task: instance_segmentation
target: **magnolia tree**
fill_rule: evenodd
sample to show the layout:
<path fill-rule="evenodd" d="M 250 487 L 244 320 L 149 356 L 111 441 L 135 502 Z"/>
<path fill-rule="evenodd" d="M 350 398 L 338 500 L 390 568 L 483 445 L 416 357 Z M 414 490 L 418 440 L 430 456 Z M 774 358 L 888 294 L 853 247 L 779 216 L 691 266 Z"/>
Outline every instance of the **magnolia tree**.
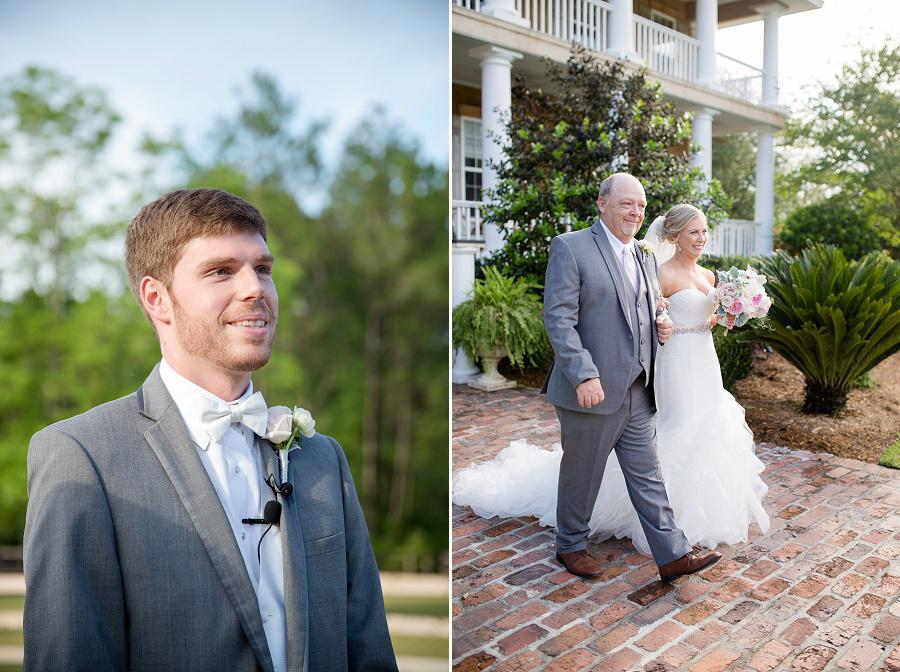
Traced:
<path fill-rule="evenodd" d="M 589 226 L 597 217 L 596 198 L 600 182 L 609 174 L 620 171 L 629 172 L 641 180 L 647 194 L 647 223 L 676 203 L 689 202 L 706 212 L 711 227 L 723 217 L 730 202 L 715 179 L 708 185 L 699 169 L 689 166 L 690 138 L 690 115 L 678 113 L 672 104 L 662 99 L 659 86 L 648 83 L 643 71 L 627 75 L 621 62 L 601 62 L 584 48 L 574 47 L 565 67 L 546 60 L 550 85 L 546 90 L 530 88 L 521 78 L 513 92 L 513 102 L 506 124 L 508 141 L 503 145 L 503 160 L 495 167 L 498 179 L 495 187 L 486 192 L 485 220 L 499 226 L 506 243 L 488 262 L 506 269 L 509 273 L 540 282 L 544 275 L 550 241 L 556 234 Z"/>

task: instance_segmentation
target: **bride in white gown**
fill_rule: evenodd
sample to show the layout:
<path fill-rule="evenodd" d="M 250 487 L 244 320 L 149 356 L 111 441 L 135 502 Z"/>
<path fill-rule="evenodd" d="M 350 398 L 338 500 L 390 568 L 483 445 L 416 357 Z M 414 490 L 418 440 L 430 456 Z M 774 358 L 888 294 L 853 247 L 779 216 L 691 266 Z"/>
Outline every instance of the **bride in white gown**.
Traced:
<path fill-rule="evenodd" d="M 749 525 L 755 520 L 764 533 L 770 524 L 761 502 L 768 489 L 759 476 L 765 466 L 755 455 L 752 434 L 744 419 L 744 410 L 724 388 L 709 326 L 715 323 L 713 296 L 714 274 L 696 264 L 709 237 L 705 215 L 691 205 L 677 205 L 653 223 L 644 239 L 654 245 L 660 265 L 659 278 L 663 295 L 669 299 L 668 311 L 677 331 L 658 352 L 654 380 L 657 409 L 657 443 L 659 460 L 675 521 L 690 543 L 713 549 L 719 544 L 747 542 Z M 500 452 L 494 460 L 460 470 L 453 480 L 453 502 L 468 507 L 482 517 L 536 516 L 546 526 L 556 526 L 557 483 L 562 450 L 558 443 L 549 451 L 519 439 Z M 636 550 L 649 556 L 651 552 L 627 493 L 623 475 L 614 450 L 610 455 L 599 494 L 590 521 L 591 539 L 600 540 L 611 536 L 631 538 Z"/>

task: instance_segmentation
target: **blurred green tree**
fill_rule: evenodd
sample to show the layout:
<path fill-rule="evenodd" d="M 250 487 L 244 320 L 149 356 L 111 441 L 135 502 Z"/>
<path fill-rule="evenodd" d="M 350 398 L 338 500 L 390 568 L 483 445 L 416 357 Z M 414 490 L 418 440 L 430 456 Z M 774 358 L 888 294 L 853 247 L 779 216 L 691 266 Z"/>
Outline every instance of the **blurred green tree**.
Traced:
<path fill-rule="evenodd" d="M 861 48 L 859 58 L 855 63 L 844 66 L 841 73 L 830 83 L 822 83 L 812 92 L 804 110 L 786 126 L 785 135 L 787 143 L 807 151 L 808 159 L 793 171 L 793 182 L 797 185 L 823 197 L 836 193 L 843 194 L 844 200 L 874 219 L 884 244 L 895 258 L 900 254 L 900 144 L 898 140 L 897 121 L 900 116 L 900 92 L 896 86 L 900 76 L 900 43 L 890 39 L 880 48 Z"/>

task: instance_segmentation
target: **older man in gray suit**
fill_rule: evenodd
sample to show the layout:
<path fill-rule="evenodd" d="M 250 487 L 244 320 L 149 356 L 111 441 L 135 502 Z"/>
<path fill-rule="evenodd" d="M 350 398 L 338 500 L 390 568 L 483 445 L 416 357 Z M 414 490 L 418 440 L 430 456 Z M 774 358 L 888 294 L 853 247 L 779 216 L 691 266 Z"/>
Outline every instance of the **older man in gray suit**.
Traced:
<path fill-rule="evenodd" d="M 655 258 L 636 249 L 633 239 L 643 223 L 646 200 L 642 184 L 630 174 L 618 173 L 602 181 L 597 204 L 601 218 L 589 228 L 555 237 L 551 243 L 544 294 L 544 323 L 556 357 L 543 389 L 555 406 L 561 427 L 562 456 L 557 499 L 557 557 L 572 574 L 594 578 L 602 572 L 602 565 L 586 551 L 587 524 L 601 485 L 609 453 L 615 450 L 625 476 L 626 486 L 664 582 L 707 568 L 722 557 L 718 553 L 696 555 L 673 519 L 657 458 L 653 385 L 653 369 L 658 343 L 663 344 L 673 332 L 673 325 L 664 313 L 656 317 L 656 309 L 661 303 Z"/>
<path fill-rule="evenodd" d="M 164 357 L 137 392 L 44 429 L 32 438 L 28 456 L 29 501 L 25 536 L 25 671 L 297 671 L 396 670 L 374 556 L 343 451 L 333 439 L 314 433 L 307 417 L 299 448 L 279 457 L 265 435 L 280 443 L 284 436 L 272 434 L 265 402 L 252 388 L 251 373 L 267 362 L 276 328 L 278 301 L 271 273 L 274 261 L 266 243 L 266 223 L 248 202 L 217 189 L 199 189 L 169 193 L 143 208 L 127 228 L 126 263 L 132 290 L 157 334 Z"/>

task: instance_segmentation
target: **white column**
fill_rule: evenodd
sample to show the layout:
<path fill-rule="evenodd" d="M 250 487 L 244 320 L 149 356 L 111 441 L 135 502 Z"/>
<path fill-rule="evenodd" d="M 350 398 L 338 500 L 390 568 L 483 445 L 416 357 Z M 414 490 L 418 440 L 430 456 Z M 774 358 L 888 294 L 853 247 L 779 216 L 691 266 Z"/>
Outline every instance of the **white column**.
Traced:
<path fill-rule="evenodd" d="M 776 3 L 757 9 L 763 15 L 764 33 L 763 58 L 763 88 L 761 105 L 769 107 L 778 108 L 778 23 L 782 8 L 780 4 Z"/>
<path fill-rule="evenodd" d="M 713 118 L 720 113 L 712 108 L 702 108 L 695 111 L 692 126 L 692 141 L 700 146 L 697 153 L 692 155 L 690 161 L 692 166 L 700 167 L 707 181 L 712 178 L 712 132 Z"/>
<path fill-rule="evenodd" d="M 516 8 L 515 4 L 515 0 L 482 0 L 480 12 L 481 14 L 503 20 L 524 27 L 528 27 L 528 23 Z"/>
<path fill-rule="evenodd" d="M 718 26 L 718 0 L 696 0 L 695 37 L 700 42 L 697 83 L 704 86 L 715 88 L 717 83 L 716 66 L 716 33 Z"/>
<path fill-rule="evenodd" d="M 640 63 L 640 58 L 635 50 L 634 44 L 635 34 L 633 23 L 633 0 L 608 0 L 611 7 L 608 24 L 607 45 L 607 53 L 615 58 L 626 60 L 636 63 Z"/>
<path fill-rule="evenodd" d="M 482 147 L 483 170 L 482 175 L 482 186 L 485 191 L 496 184 L 496 173 L 491 164 L 501 163 L 503 156 L 500 144 L 505 144 L 506 132 L 503 117 L 508 114 L 511 106 L 511 91 L 512 83 L 511 70 L 513 61 L 522 58 L 521 54 L 493 46 L 484 46 L 469 50 L 470 55 L 480 60 L 482 77 L 481 100 L 482 132 L 483 136 Z M 503 247 L 503 240 L 496 225 L 484 223 L 483 227 L 484 241 L 483 255 L 487 256 Z"/>
<path fill-rule="evenodd" d="M 453 246 L 452 251 L 452 267 L 451 271 L 452 285 L 451 299 L 453 308 L 466 299 L 473 286 L 475 273 L 475 259 L 478 249 L 470 246 L 458 247 Z M 460 348 L 455 350 L 453 356 L 452 379 L 453 383 L 465 383 L 472 380 L 480 374 L 480 369 L 469 361 L 464 352 Z"/>
<path fill-rule="evenodd" d="M 757 133 L 758 143 L 756 169 L 756 183 L 754 219 L 761 224 L 760 233 L 757 243 L 757 254 L 763 254 L 767 255 L 773 253 L 774 199 L 775 158 L 774 149 L 775 129 L 769 129 Z"/>

